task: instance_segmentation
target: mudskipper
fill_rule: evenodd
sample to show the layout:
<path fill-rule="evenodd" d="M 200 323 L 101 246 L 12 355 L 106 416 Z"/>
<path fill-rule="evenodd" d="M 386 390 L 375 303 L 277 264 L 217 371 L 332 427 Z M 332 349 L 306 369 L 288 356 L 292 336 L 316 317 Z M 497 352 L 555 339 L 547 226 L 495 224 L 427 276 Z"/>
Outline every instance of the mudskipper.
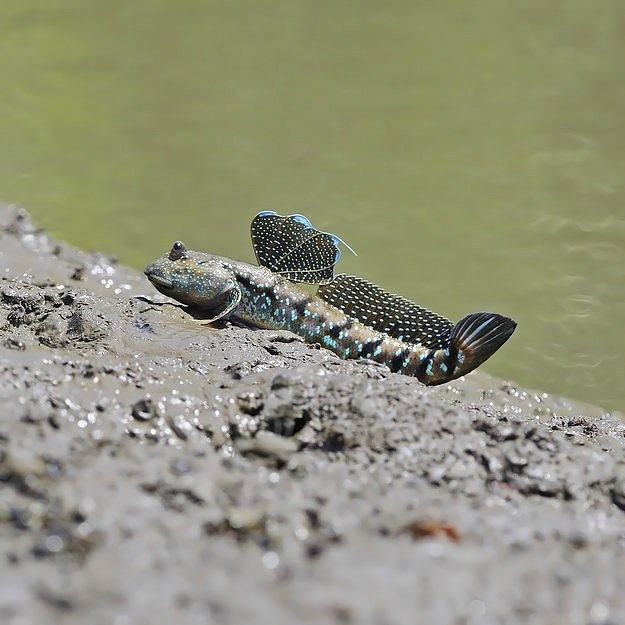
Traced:
<path fill-rule="evenodd" d="M 349 248 L 338 236 L 316 229 L 304 215 L 281 216 L 271 210 L 257 214 L 251 225 L 251 236 L 258 266 L 202 252 L 187 250 L 182 242 L 176 241 L 169 252 L 148 265 L 144 273 L 160 292 L 182 303 L 206 309 L 211 317 L 210 322 L 231 317 L 260 328 L 289 330 L 301 336 L 307 342 L 320 344 L 345 359 L 368 359 L 387 365 L 391 371 L 416 377 L 425 384 L 434 385 L 451 381 L 475 369 L 503 345 L 515 330 L 516 321 L 496 313 L 479 312 L 468 315 L 456 324 L 398 295 L 389 293 L 359 277 L 342 274 L 334 276 L 334 268 L 341 256 L 341 245 Z M 318 285 L 316 296 L 306 292 L 297 283 Z"/>

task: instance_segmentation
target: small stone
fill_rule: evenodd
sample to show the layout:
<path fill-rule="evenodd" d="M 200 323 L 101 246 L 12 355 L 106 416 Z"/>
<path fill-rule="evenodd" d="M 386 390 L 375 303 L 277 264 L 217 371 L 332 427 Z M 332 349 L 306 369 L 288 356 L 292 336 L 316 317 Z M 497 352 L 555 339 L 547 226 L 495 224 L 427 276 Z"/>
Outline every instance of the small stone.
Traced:
<path fill-rule="evenodd" d="M 26 348 L 26 344 L 22 340 L 17 337 L 13 336 L 9 336 L 4 339 L 3 344 L 5 348 L 14 350 L 19 351 L 24 351 Z"/>
<path fill-rule="evenodd" d="M 254 438 L 250 439 L 245 439 L 241 438 L 236 440 L 237 448 L 243 452 L 253 452 L 265 456 L 272 456 L 282 460 L 287 460 L 291 455 L 297 451 L 298 445 L 295 441 L 275 434 L 268 431 L 263 430 L 258 432 Z"/>
<path fill-rule="evenodd" d="M 86 271 L 87 269 L 85 265 L 83 264 L 84 265 L 80 265 L 76 266 L 70 276 L 70 280 L 80 281 L 84 280 Z"/>
<path fill-rule="evenodd" d="M 290 382 L 289 378 L 285 375 L 280 373 L 276 375 L 273 379 L 271 383 L 271 389 L 276 390 L 289 387 L 290 386 Z"/>
<path fill-rule="evenodd" d="M 237 401 L 238 405 L 242 412 L 251 416 L 257 416 L 262 411 L 264 404 L 262 396 L 255 392 L 248 391 L 237 395 Z"/>
<path fill-rule="evenodd" d="M 147 421 L 156 417 L 157 416 L 157 411 L 155 406 L 150 398 L 146 398 L 138 401 L 132 406 L 131 414 L 134 419 L 140 421 Z"/>

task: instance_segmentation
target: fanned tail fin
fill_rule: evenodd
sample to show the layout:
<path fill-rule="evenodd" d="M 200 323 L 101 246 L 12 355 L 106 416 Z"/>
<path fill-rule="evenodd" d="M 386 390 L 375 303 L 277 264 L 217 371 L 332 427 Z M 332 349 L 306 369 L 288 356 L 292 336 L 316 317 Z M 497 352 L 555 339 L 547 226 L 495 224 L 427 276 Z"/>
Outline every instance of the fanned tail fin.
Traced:
<path fill-rule="evenodd" d="M 453 326 L 450 339 L 452 352 L 457 353 L 458 368 L 455 377 L 467 374 L 480 365 L 505 343 L 515 330 L 517 324 L 514 320 L 496 313 L 484 312 L 479 312 L 468 315 Z"/>

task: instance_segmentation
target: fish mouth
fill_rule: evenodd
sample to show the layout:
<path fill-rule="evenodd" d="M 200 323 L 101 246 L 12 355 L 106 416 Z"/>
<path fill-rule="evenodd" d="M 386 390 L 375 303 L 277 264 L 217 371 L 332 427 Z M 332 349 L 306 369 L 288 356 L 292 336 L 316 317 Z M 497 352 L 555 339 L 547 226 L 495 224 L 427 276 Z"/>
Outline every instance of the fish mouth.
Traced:
<path fill-rule="evenodd" d="M 155 287 L 159 288 L 168 289 L 172 289 L 172 282 L 169 280 L 161 276 L 151 272 L 147 267 L 144 273 L 148 279 Z"/>
<path fill-rule="evenodd" d="M 158 287 L 168 289 L 172 289 L 172 283 L 166 279 L 158 276 L 148 276 L 148 278 L 152 284 Z"/>

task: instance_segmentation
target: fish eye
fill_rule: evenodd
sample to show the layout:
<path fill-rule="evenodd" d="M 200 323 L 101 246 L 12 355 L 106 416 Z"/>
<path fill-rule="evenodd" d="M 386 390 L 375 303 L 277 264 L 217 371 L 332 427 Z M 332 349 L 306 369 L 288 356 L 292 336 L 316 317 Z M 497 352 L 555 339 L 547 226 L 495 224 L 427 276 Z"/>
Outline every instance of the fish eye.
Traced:
<path fill-rule="evenodd" d="M 169 259 L 173 261 L 180 259 L 186 252 L 186 249 L 184 245 L 181 241 L 175 241 L 173 244 L 169 254 Z"/>

